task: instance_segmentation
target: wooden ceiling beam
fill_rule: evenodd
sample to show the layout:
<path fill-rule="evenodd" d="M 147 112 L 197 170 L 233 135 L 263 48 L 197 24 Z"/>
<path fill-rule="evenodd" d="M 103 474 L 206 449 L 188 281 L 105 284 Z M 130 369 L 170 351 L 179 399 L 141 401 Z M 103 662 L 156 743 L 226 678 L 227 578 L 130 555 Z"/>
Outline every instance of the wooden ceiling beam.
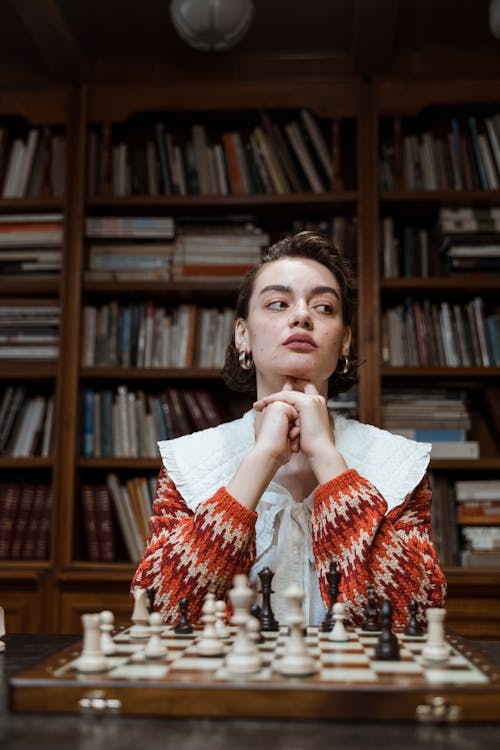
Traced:
<path fill-rule="evenodd" d="M 68 82 L 80 82 L 86 80 L 89 67 L 88 62 L 55 0 L 7 0 L 18 17 L 40 53 L 43 62 L 49 73 L 56 74 L 58 80 L 64 79 Z"/>
<path fill-rule="evenodd" d="M 382 75 L 390 70 L 395 44 L 398 21 L 399 5 L 399 0 L 355 0 L 352 53 L 356 72 L 364 76 L 371 76 Z"/>

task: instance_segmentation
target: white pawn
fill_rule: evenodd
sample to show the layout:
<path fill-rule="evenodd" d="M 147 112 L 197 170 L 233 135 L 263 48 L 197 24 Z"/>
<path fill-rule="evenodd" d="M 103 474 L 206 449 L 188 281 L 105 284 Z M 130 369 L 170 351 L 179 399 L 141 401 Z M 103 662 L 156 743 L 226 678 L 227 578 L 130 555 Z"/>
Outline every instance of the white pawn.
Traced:
<path fill-rule="evenodd" d="M 302 607 L 304 592 L 297 585 L 292 585 L 283 593 L 289 604 L 289 613 L 287 619 L 289 627 L 289 634 L 285 641 L 283 656 L 277 663 L 276 670 L 282 674 L 289 676 L 305 676 L 313 674 L 316 670 L 315 662 L 309 651 L 303 634 L 304 622 Z"/>
<path fill-rule="evenodd" d="M 202 619 L 204 626 L 203 631 L 197 643 L 197 650 L 199 655 L 204 656 L 219 656 L 224 654 L 224 647 L 219 638 L 217 632 L 215 625 L 216 619 L 216 608 L 215 595 L 212 593 L 208 593 L 205 599 L 202 609 Z"/>
<path fill-rule="evenodd" d="M 216 619 L 215 624 L 215 628 L 219 639 L 226 639 L 230 637 L 230 631 L 225 622 L 226 610 L 226 603 L 222 600 L 218 600 L 215 604 L 215 615 Z"/>
<path fill-rule="evenodd" d="M 157 612 L 152 612 L 149 617 L 150 637 L 144 649 L 144 656 L 148 659 L 162 659 L 167 657 L 168 653 L 167 647 L 161 638 L 161 634 L 163 626 L 161 615 Z"/>
<path fill-rule="evenodd" d="M 111 635 L 114 625 L 114 616 L 112 612 L 108 610 L 105 610 L 100 613 L 100 638 L 101 650 L 106 656 L 110 656 L 116 654 L 117 648 L 115 643 Z"/>
<path fill-rule="evenodd" d="M 131 639 L 143 639 L 148 638 L 150 633 L 149 628 L 149 614 L 147 606 L 147 592 L 145 589 L 135 588 L 133 592 L 134 600 L 134 606 L 131 618 L 134 624 L 130 629 L 129 634 Z"/>
<path fill-rule="evenodd" d="M 350 640 L 350 637 L 344 625 L 345 613 L 345 608 L 344 604 L 340 602 L 336 602 L 333 607 L 334 625 L 333 629 L 329 632 L 328 640 L 336 642 L 345 642 Z"/>
<path fill-rule="evenodd" d="M 446 611 L 444 608 L 429 608 L 425 611 L 427 619 L 427 641 L 423 647 L 422 652 L 422 656 L 425 660 L 435 662 L 446 662 L 450 656 L 450 650 L 445 641 L 444 626 L 444 622 Z"/>
<path fill-rule="evenodd" d="M 254 598 L 254 592 L 248 585 L 248 578 L 241 573 L 233 577 L 233 588 L 228 592 L 233 611 L 233 615 L 231 619 L 231 624 L 237 626 L 237 632 L 231 649 L 226 658 L 225 664 L 228 672 L 238 675 L 252 674 L 259 671 L 262 665 L 262 657 L 255 642 L 248 631 L 248 624 L 250 617 L 250 608 Z"/>
<path fill-rule="evenodd" d="M 100 646 L 100 614 L 83 614 L 81 618 L 83 626 L 83 638 L 82 651 L 80 656 L 76 662 L 76 671 L 88 673 L 106 671 L 109 667 L 109 663 Z"/>

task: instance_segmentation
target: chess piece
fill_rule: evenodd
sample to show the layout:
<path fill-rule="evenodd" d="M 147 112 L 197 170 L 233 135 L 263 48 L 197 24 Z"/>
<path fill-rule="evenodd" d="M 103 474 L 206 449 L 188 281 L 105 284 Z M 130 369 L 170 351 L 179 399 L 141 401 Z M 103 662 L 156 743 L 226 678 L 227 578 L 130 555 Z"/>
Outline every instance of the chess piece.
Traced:
<path fill-rule="evenodd" d="M 326 575 L 328 586 L 329 598 L 330 604 L 321 626 L 322 632 L 330 632 L 334 625 L 333 608 L 337 600 L 341 573 L 338 569 L 338 565 L 335 561 L 331 561 L 329 567 L 329 571 Z"/>
<path fill-rule="evenodd" d="M 83 614 L 81 617 L 83 628 L 83 638 L 82 651 L 79 658 L 76 661 L 76 670 L 79 672 L 90 673 L 106 671 L 109 667 L 108 660 L 101 650 L 100 639 L 100 614 Z"/>
<path fill-rule="evenodd" d="M 179 600 L 178 604 L 181 614 L 180 618 L 175 626 L 174 631 L 175 635 L 188 635 L 193 633 L 193 627 L 189 621 L 188 616 L 189 598 L 185 597 Z"/>
<path fill-rule="evenodd" d="M 200 656 L 220 656 L 224 654 L 224 647 L 219 638 L 215 627 L 216 615 L 216 608 L 215 595 L 210 592 L 206 595 L 202 609 L 202 619 L 204 626 L 202 633 L 197 643 L 197 651 Z"/>
<path fill-rule="evenodd" d="M 247 626 L 250 616 L 250 608 L 255 594 L 248 585 L 248 578 L 241 573 L 233 577 L 233 587 L 228 594 L 233 610 L 231 624 L 237 627 L 235 638 L 231 649 L 226 657 L 225 664 L 228 672 L 238 675 L 252 674 L 259 671 L 262 665 L 262 658 L 257 646 L 248 630 Z"/>
<path fill-rule="evenodd" d="M 285 641 L 283 655 L 281 659 L 277 662 L 276 669 L 279 673 L 289 676 L 305 676 L 314 674 L 316 669 L 314 660 L 308 650 L 304 635 L 304 617 L 302 609 L 302 604 L 304 597 L 304 593 L 297 585 L 292 585 L 283 592 L 289 607 L 287 620 L 289 627 L 289 634 Z"/>
<path fill-rule="evenodd" d="M 149 615 L 150 637 L 144 649 L 144 656 L 148 659 L 163 659 L 167 657 L 168 653 L 167 647 L 161 638 L 161 634 L 163 626 L 161 615 L 157 612 L 153 612 Z"/>
<path fill-rule="evenodd" d="M 399 642 L 397 637 L 392 630 L 392 623 L 393 609 L 391 601 L 387 599 L 383 601 L 381 609 L 381 617 L 382 621 L 381 628 L 381 633 L 378 640 L 375 651 L 375 660 L 396 661 L 400 660 L 399 647 Z"/>
<path fill-rule="evenodd" d="M 116 645 L 112 638 L 112 633 L 114 625 L 114 616 L 112 612 L 108 610 L 105 610 L 100 613 L 100 643 L 102 652 L 107 656 L 115 655 L 117 649 Z"/>
<path fill-rule="evenodd" d="M 409 603 L 408 607 L 409 615 L 408 623 L 404 632 L 405 636 L 415 637 L 422 636 L 424 632 L 423 628 L 418 621 L 417 616 L 418 608 L 418 604 L 416 600 L 412 599 Z"/>
<path fill-rule="evenodd" d="M 226 639 L 230 637 L 230 631 L 225 622 L 226 610 L 226 603 L 222 600 L 217 600 L 215 603 L 215 628 L 217 635 L 219 639 Z"/>
<path fill-rule="evenodd" d="M 333 611 L 334 625 L 328 637 L 328 641 L 339 642 L 346 642 L 350 640 L 350 637 L 344 625 L 345 613 L 345 608 L 344 604 L 340 602 L 336 602 L 333 606 Z"/>
<path fill-rule="evenodd" d="M 444 608 L 429 608 L 425 610 L 427 621 L 427 641 L 423 647 L 422 652 L 422 656 L 426 661 L 437 662 L 446 662 L 450 656 L 450 650 L 445 641 L 444 626 L 444 622 L 446 611 Z"/>
<path fill-rule="evenodd" d="M 149 627 L 149 613 L 147 607 L 147 592 L 145 589 L 135 588 L 133 592 L 134 600 L 134 606 L 131 618 L 134 624 L 130 629 L 129 634 L 131 639 L 144 639 L 148 638 L 150 634 Z"/>
<path fill-rule="evenodd" d="M 260 628 L 262 632 L 279 631 L 279 623 L 275 618 L 271 605 L 271 594 L 274 593 L 272 589 L 271 584 L 274 573 L 267 566 L 258 573 L 261 583 L 262 604 L 256 616 L 260 622 Z"/>
<path fill-rule="evenodd" d="M 360 629 L 367 632 L 378 632 L 380 629 L 380 624 L 376 600 L 375 587 L 369 584 L 367 587 L 367 602 L 365 612 L 365 619 Z"/>

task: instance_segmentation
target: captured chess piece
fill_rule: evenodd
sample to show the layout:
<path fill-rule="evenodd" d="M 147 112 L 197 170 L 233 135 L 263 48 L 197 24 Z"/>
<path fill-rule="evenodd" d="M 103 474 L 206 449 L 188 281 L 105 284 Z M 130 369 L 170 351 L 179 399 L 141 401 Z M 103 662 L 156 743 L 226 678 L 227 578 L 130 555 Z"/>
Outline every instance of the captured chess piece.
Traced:
<path fill-rule="evenodd" d="M 339 587 L 341 576 L 341 572 L 339 571 L 337 562 L 331 561 L 329 566 L 329 570 L 326 574 L 326 578 L 328 583 L 329 601 L 329 607 L 321 626 L 322 632 L 327 632 L 331 631 L 334 625 L 334 620 L 333 609 L 338 597 Z"/>
<path fill-rule="evenodd" d="M 424 660 L 438 663 L 447 661 L 450 657 L 450 650 L 445 640 L 444 623 L 446 612 L 445 608 L 427 608 L 425 612 L 427 620 L 427 641 L 423 647 L 422 652 L 422 656 Z"/>
<path fill-rule="evenodd" d="M 193 633 L 193 628 L 188 618 L 189 598 L 185 597 L 179 600 L 178 604 L 181 614 L 179 619 L 174 628 L 174 633 L 177 635 L 189 635 Z"/>
<path fill-rule="evenodd" d="M 375 650 L 375 660 L 398 661 L 400 658 L 398 638 L 392 630 L 392 623 L 393 609 L 392 604 L 388 598 L 383 603 L 381 609 L 381 617 L 382 621 L 381 628 L 381 632 Z"/>
<path fill-rule="evenodd" d="M 424 629 L 420 624 L 417 617 L 418 607 L 418 603 L 415 599 L 411 599 L 408 605 L 409 617 L 407 625 L 403 635 L 413 637 L 421 637 L 424 633 Z"/>
<path fill-rule="evenodd" d="M 365 619 L 361 626 L 361 630 L 367 632 L 378 632 L 380 628 L 379 616 L 376 599 L 375 588 L 372 584 L 367 585 L 367 601 L 365 611 Z"/>

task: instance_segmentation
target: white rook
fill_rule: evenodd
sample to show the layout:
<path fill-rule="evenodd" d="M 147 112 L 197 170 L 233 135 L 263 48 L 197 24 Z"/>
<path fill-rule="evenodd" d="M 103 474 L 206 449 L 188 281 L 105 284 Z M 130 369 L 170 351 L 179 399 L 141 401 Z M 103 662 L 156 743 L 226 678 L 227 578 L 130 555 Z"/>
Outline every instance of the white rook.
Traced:
<path fill-rule="evenodd" d="M 448 660 L 450 655 L 450 651 L 445 639 L 444 622 L 447 611 L 443 608 L 429 608 L 425 610 L 427 621 L 427 641 L 422 650 L 422 655 L 425 660 L 435 662 L 444 662 Z"/>

